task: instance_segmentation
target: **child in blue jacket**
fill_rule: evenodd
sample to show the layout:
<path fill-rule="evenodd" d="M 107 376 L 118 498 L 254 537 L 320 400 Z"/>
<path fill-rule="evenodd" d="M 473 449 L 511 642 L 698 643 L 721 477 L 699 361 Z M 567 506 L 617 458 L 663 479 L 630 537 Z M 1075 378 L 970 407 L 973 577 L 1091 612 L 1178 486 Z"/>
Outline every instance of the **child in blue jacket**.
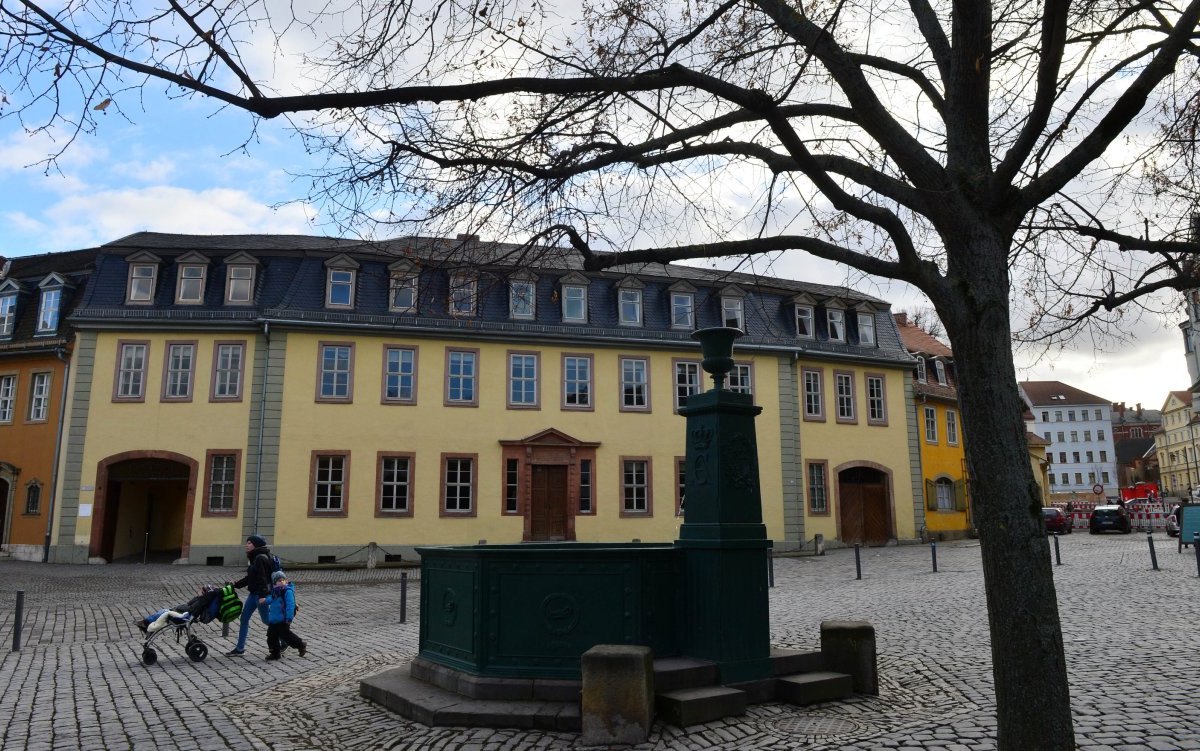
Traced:
<path fill-rule="evenodd" d="M 306 653 L 306 642 L 291 631 L 291 623 L 295 616 L 296 606 L 294 587 L 287 579 L 284 571 L 277 571 L 272 574 L 272 586 L 270 592 L 258 605 L 262 621 L 267 624 L 267 640 L 269 651 L 268 660 L 278 660 L 281 656 L 281 643 L 296 648 L 300 657 L 304 657 Z"/>

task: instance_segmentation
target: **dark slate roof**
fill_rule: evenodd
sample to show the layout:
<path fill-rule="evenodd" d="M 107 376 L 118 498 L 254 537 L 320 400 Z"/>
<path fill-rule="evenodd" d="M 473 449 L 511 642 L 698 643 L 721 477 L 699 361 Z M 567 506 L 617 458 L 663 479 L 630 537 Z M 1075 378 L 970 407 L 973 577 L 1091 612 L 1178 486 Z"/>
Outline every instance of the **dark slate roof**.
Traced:
<path fill-rule="evenodd" d="M 1101 404 L 1111 407 L 1111 401 L 1094 395 L 1058 381 L 1026 381 L 1019 384 L 1035 407 L 1052 407 L 1061 406 L 1094 405 Z"/>
<path fill-rule="evenodd" d="M 19 257 L 11 259 L 6 276 L 0 279 L 0 285 L 7 280 L 15 281 L 18 287 L 15 329 L 11 337 L 0 339 L 0 353 L 22 352 L 42 347 L 57 346 L 72 339 L 73 332 L 67 319 L 81 302 L 94 263 L 99 253 L 96 248 Z M 52 273 L 57 273 L 69 283 L 64 287 L 60 307 L 59 327 L 54 335 L 35 336 L 40 299 L 39 284 Z"/>
<path fill-rule="evenodd" d="M 515 244 L 481 243 L 473 240 L 409 237 L 377 242 L 297 235 L 186 235 L 139 233 L 102 245 L 94 274 L 74 320 L 83 325 L 93 321 L 164 325 L 211 324 L 249 325 L 259 320 L 374 327 L 411 331 L 428 330 L 476 335 L 632 339 L 643 341 L 691 343 L 689 334 L 669 327 L 669 287 L 682 280 L 694 286 L 697 328 L 721 325 L 720 291 L 733 284 L 745 293 L 746 335 L 738 344 L 783 348 L 820 356 L 841 356 L 877 361 L 910 362 L 884 301 L 846 288 L 672 264 L 640 264 L 584 273 L 589 279 L 589 325 L 567 325 L 560 320 L 559 281 L 565 274 L 582 269 L 578 252 L 561 248 L 531 248 Z M 820 303 L 836 297 L 850 307 L 864 302 L 874 309 L 877 347 L 858 346 L 857 316 L 847 310 L 848 343 L 829 342 L 825 315 L 816 315 L 816 340 L 796 338 L 792 296 L 806 292 Z M 324 308 L 326 260 L 344 253 L 358 263 L 355 308 L 348 312 Z M 226 257 L 243 251 L 260 261 L 252 306 L 223 306 Z M 128 273 L 127 256 L 146 250 L 162 259 L 153 305 L 124 305 Z M 204 304 L 175 306 L 176 258 L 194 250 L 210 259 Z M 388 311 L 389 264 L 403 258 L 411 259 L 420 267 L 418 313 L 399 314 Z M 512 321 L 508 314 L 508 275 L 517 269 L 536 273 L 536 321 Z M 478 272 L 477 316 L 467 319 L 449 316 L 446 304 L 451 274 L 468 269 Z M 643 284 L 643 328 L 617 326 L 617 283 L 632 275 Z"/>

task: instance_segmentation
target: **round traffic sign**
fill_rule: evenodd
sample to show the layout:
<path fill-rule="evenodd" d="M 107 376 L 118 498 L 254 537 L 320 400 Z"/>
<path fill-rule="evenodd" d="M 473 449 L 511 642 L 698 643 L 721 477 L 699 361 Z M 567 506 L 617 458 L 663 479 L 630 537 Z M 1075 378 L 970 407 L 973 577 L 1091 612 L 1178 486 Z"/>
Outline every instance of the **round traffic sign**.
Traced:
<path fill-rule="evenodd" d="M 1104 490 L 1104 486 L 1098 483 L 1093 486 L 1093 493 L 1097 495 L 1103 494 Z"/>

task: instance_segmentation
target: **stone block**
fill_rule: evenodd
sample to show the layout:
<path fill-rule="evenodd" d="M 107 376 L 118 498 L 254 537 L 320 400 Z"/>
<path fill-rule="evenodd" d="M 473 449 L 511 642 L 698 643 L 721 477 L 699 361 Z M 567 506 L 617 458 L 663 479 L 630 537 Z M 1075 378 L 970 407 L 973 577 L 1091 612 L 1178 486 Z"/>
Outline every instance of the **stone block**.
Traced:
<path fill-rule="evenodd" d="M 581 698 L 581 745 L 637 744 L 646 740 L 652 725 L 654 706 L 653 663 L 652 652 L 649 647 L 629 645 L 596 645 L 583 654 L 581 660 L 582 685 Z"/>
<path fill-rule="evenodd" d="M 854 691 L 859 694 L 878 695 L 877 653 L 874 627 L 867 621 L 852 621 L 833 620 L 821 622 L 821 651 L 824 658 L 824 666 L 828 670 L 852 675 Z"/>
<path fill-rule="evenodd" d="M 779 679 L 776 686 L 776 696 L 778 700 L 792 704 L 801 706 L 847 698 L 853 694 L 853 681 L 851 676 L 842 673 L 818 672 L 784 677 Z"/>
<path fill-rule="evenodd" d="M 725 686 L 712 686 L 708 687 L 683 689 L 658 694 L 656 704 L 663 720 L 680 728 L 708 722 L 730 716 L 745 714 L 747 703 L 747 695 L 744 691 Z"/>

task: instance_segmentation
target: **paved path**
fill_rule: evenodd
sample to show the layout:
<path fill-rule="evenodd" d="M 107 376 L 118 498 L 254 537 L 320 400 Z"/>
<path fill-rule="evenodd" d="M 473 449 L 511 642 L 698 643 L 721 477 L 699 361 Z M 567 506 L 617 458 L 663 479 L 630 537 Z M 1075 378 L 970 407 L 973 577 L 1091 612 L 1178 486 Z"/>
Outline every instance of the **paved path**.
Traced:
<path fill-rule="evenodd" d="M 191 663 L 172 642 L 165 645 L 155 666 L 142 666 L 134 619 L 144 612 L 186 600 L 202 582 L 237 578 L 239 570 L 158 565 L 62 566 L 0 561 L 0 749 L 252 749 L 334 751 L 362 749 L 442 749 L 460 751 L 517 751 L 576 748 L 577 735 L 482 729 L 429 728 L 407 721 L 357 697 L 358 679 L 416 653 L 418 585 L 410 582 L 407 624 L 399 623 L 399 570 L 294 572 L 303 609 L 295 630 L 309 641 L 309 656 L 265 663 L 265 626 L 254 623 L 248 656 L 227 659 L 219 625 L 201 628 L 213 652 L 205 663 Z M 866 619 L 877 626 L 881 696 L 802 709 L 773 704 L 754 706 L 745 717 L 680 730 L 656 724 L 649 742 L 636 749 L 892 749 L 983 750 L 995 748 L 989 646 L 977 543 L 940 544 L 938 573 L 933 574 L 927 546 L 863 550 L 863 581 L 856 581 L 852 550 L 836 550 L 821 558 L 777 559 L 771 600 L 775 645 L 816 650 L 822 619 Z M 1174 541 L 1156 535 L 1162 571 L 1151 570 L 1145 535 L 1094 537 L 1076 534 L 1060 539 L 1064 565 L 1054 568 L 1064 626 L 1078 746 L 1093 751 L 1170 751 L 1200 748 L 1200 579 L 1193 553 L 1176 554 Z M 11 653 L 14 595 L 25 590 L 26 624 L 21 651 Z M 1038 722 L 1038 707 L 1030 706 L 1030 722 Z"/>

